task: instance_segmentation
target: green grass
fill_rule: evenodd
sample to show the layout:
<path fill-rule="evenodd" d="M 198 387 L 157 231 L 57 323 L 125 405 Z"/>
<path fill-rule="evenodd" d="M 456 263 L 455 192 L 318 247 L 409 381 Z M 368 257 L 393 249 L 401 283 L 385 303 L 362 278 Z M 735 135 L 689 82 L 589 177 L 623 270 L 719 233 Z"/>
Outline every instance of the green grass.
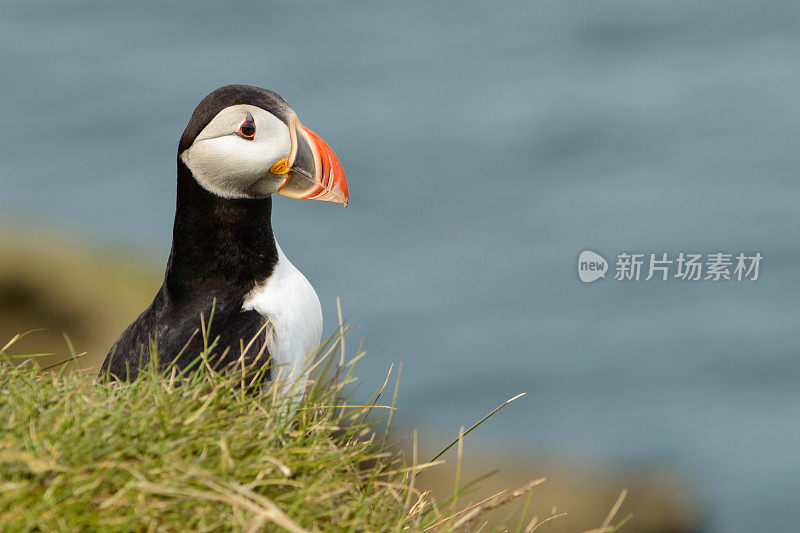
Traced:
<path fill-rule="evenodd" d="M 243 368 L 217 373 L 205 364 L 216 348 L 211 342 L 192 371 L 160 373 L 152 365 L 132 383 L 100 382 L 92 375 L 66 372 L 62 366 L 47 370 L 38 368 L 35 358 L 26 360 L 7 356 L 13 341 L 0 351 L 0 527 L 6 531 L 400 531 L 458 531 L 479 529 L 484 513 L 528 493 L 543 480 L 537 480 L 474 505 L 461 504 L 472 485 L 455 479 L 455 496 L 441 502 L 415 488 L 416 473 L 433 465 L 409 463 L 388 438 L 394 401 L 384 406 L 388 381 L 367 405 L 349 405 L 348 398 L 354 384 L 353 370 L 362 353 L 345 362 L 342 334 L 323 344 L 318 355 L 323 374 L 299 404 L 287 405 L 286 394 L 279 394 L 280 384 L 252 385 Z M 494 528 L 531 531 L 543 523 L 518 515 Z M 459 465 L 464 439 L 456 439 Z"/>

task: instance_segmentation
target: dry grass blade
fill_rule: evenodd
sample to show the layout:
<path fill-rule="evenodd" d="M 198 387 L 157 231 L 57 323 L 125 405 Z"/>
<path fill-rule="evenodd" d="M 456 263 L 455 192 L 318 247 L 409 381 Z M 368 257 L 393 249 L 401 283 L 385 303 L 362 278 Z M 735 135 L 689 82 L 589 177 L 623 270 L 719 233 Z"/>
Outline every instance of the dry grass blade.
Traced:
<path fill-rule="evenodd" d="M 436 528 L 440 525 L 477 507 L 495 498 L 508 492 L 509 488 L 499 492 L 482 500 L 481 501 L 444 518 L 433 524 L 424 529 L 426 531 Z"/>
<path fill-rule="evenodd" d="M 175 488 L 157 484 L 141 479 L 136 485 L 140 490 L 164 496 L 185 497 L 224 503 L 245 509 L 260 517 L 264 518 L 294 533 L 308 533 L 307 530 L 298 525 L 274 504 L 266 506 L 241 495 L 220 493 L 215 491 L 206 491 L 188 488 Z"/>
<path fill-rule="evenodd" d="M 82 357 L 86 355 L 89 352 L 84 352 L 77 354 L 73 344 L 70 338 L 66 332 L 63 332 L 62 334 L 64 338 L 67 345 L 70 356 L 68 359 L 51 364 L 46 366 L 41 369 L 44 370 L 49 370 L 56 367 L 60 366 L 65 365 Z"/>
<path fill-rule="evenodd" d="M 379 476 L 383 477 L 386 476 L 391 476 L 403 473 L 410 473 L 419 472 L 444 463 L 444 461 L 437 461 L 432 463 L 425 463 L 415 464 L 411 466 L 393 470 L 380 473 Z"/>
<path fill-rule="evenodd" d="M 33 329 L 35 330 L 30 330 L 20 334 L 16 334 L 7 344 L 0 349 L 0 355 L 4 355 L 4 352 L 12 346 L 23 338 L 32 333 L 39 331 L 44 331 L 41 329 Z"/>
<path fill-rule="evenodd" d="M 340 355 L 340 366 L 344 366 L 345 362 L 346 354 L 345 350 L 344 327 L 343 317 L 342 310 L 341 301 L 339 297 L 337 297 L 337 307 L 339 326 L 339 337 L 341 350 Z"/>
<path fill-rule="evenodd" d="M 305 533 L 308 531 L 301 527 L 295 522 L 274 503 L 264 496 L 256 493 L 241 485 L 235 483 L 231 483 L 231 487 L 234 491 L 242 496 L 259 504 L 267 511 L 260 514 L 274 523 L 294 533 Z"/>
<path fill-rule="evenodd" d="M 24 334 L 17 334 L 11 339 L 10 340 L 6 345 L 1 348 L 0 349 L 0 354 L 4 354 L 4 352 L 16 343 Z"/>
<path fill-rule="evenodd" d="M 370 413 L 377 403 L 385 389 L 388 384 L 388 382 L 395 364 L 391 362 L 390 368 L 385 379 L 384 383 L 377 394 L 375 399 L 369 408 L 364 415 L 359 425 L 363 425 Z"/>
<path fill-rule="evenodd" d="M 45 371 L 60 366 L 65 365 L 82 357 L 86 355 L 89 352 L 82 352 L 71 357 L 65 360 L 54 363 L 50 365 L 44 366 L 41 370 Z M 46 355 L 52 355 L 51 353 Z"/>
<path fill-rule="evenodd" d="M 410 480 L 405 505 L 406 509 L 410 507 L 412 494 L 414 493 L 414 487 L 416 479 L 417 471 L 411 473 Z M 415 427 L 412 432 L 413 437 L 412 448 L 412 464 L 417 464 L 418 458 L 418 433 Z"/>
<path fill-rule="evenodd" d="M 498 494 L 482 504 L 476 507 L 459 519 L 453 526 L 454 530 L 462 527 L 484 513 L 507 503 L 519 497 L 524 495 L 537 486 L 545 482 L 547 478 L 539 478 L 529 482 L 510 492 L 506 491 Z"/>
<path fill-rule="evenodd" d="M 602 528 L 608 527 L 616 514 L 619 510 L 627 494 L 627 489 L 623 488 L 618 498 L 603 523 L 601 527 Z"/>
<path fill-rule="evenodd" d="M 581 533 L 609 533 L 617 530 L 623 524 L 633 516 L 631 515 L 626 516 L 621 522 L 613 526 L 610 524 L 619 510 L 627 495 L 628 490 L 624 488 L 609 512 L 600 528 L 585 531 Z"/>
<path fill-rule="evenodd" d="M 411 518 L 421 513 L 432 502 L 426 499 L 432 492 L 428 490 L 423 492 L 419 495 L 418 500 L 410 509 L 406 518 L 407 519 Z M 406 527 L 401 529 L 407 529 Z"/>
<path fill-rule="evenodd" d="M 528 526 L 525 531 L 527 533 L 532 533 L 544 524 L 548 523 L 553 520 L 567 516 L 566 512 L 552 515 L 548 517 L 540 522 L 535 517 L 532 521 Z"/>
<path fill-rule="evenodd" d="M 463 447 L 464 427 L 462 426 L 459 430 L 459 435 L 457 451 L 456 471 L 455 476 L 453 494 L 451 505 L 451 513 L 455 510 L 460 494 L 461 477 L 463 462 Z"/>

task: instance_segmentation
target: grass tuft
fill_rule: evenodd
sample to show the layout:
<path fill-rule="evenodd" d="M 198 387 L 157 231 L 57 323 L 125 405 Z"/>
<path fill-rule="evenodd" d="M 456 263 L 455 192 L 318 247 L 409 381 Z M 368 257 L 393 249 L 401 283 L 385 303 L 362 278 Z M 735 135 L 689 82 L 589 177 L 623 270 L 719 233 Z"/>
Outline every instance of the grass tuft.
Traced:
<path fill-rule="evenodd" d="M 387 440 L 398 387 L 389 406 L 378 403 L 393 371 L 380 389 L 364 406 L 347 404 L 354 384 L 353 369 L 363 352 L 346 362 L 344 351 L 345 326 L 319 348 L 314 369 L 322 375 L 308 387 L 304 399 L 285 393 L 285 384 L 255 380 L 244 366 L 218 372 L 208 364 L 216 347 L 209 341 L 190 372 L 160 371 L 151 363 L 132 383 L 106 382 L 84 373 L 40 369 L 34 356 L 20 359 L 6 354 L 20 335 L 0 350 L 0 522 L 9 531 L 147 530 L 170 531 L 454 531 L 480 525 L 481 514 L 526 494 L 544 480 L 535 480 L 519 488 L 458 509 L 460 479 L 452 497 L 442 503 L 414 487 L 418 472 L 435 465 L 446 449 L 429 463 L 416 464 L 416 431 L 412 463 Z M 538 523 L 520 517 L 517 531 L 529 530 Z M 457 442 L 459 463 L 464 435 L 463 428 Z M 373 428 L 385 419 L 379 435 Z M 78 357 L 67 338 L 72 358 Z"/>

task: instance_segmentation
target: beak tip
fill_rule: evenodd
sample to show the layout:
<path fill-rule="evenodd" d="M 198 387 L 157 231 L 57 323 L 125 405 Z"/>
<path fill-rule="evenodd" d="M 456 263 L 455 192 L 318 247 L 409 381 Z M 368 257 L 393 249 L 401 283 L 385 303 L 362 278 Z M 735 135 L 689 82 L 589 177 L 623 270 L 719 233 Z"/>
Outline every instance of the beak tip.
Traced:
<path fill-rule="evenodd" d="M 349 192 L 346 177 L 340 162 L 331 148 L 315 132 L 296 121 L 297 133 L 297 154 L 291 164 L 280 165 L 281 160 L 274 166 L 272 170 L 288 170 L 287 181 L 282 185 L 278 192 L 282 195 L 298 199 L 317 200 L 339 203 L 346 207 L 349 203 Z"/>

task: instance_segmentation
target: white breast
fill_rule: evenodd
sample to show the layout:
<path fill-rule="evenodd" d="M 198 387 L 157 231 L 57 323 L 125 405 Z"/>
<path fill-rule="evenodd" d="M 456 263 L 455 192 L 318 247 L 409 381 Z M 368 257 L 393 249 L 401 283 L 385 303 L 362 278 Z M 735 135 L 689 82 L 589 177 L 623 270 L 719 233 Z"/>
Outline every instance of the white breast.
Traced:
<path fill-rule="evenodd" d="M 270 277 L 263 283 L 251 291 L 245 298 L 242 310 L 255 310 L 270 321 L 272 331 L 268 340 L 267 346 L 272 358 L 274 376 L 280 371 L 281 379 L 293 384 L 303 375 L 310 353 L 318 347 L 322 332 L 322 314 L 320 302 L 314 289 L 305 277 L 288 259 L 277 244 L 278 260 Z M 298 382 L 294 394 L 303 395 L 304 384 Z"/>

